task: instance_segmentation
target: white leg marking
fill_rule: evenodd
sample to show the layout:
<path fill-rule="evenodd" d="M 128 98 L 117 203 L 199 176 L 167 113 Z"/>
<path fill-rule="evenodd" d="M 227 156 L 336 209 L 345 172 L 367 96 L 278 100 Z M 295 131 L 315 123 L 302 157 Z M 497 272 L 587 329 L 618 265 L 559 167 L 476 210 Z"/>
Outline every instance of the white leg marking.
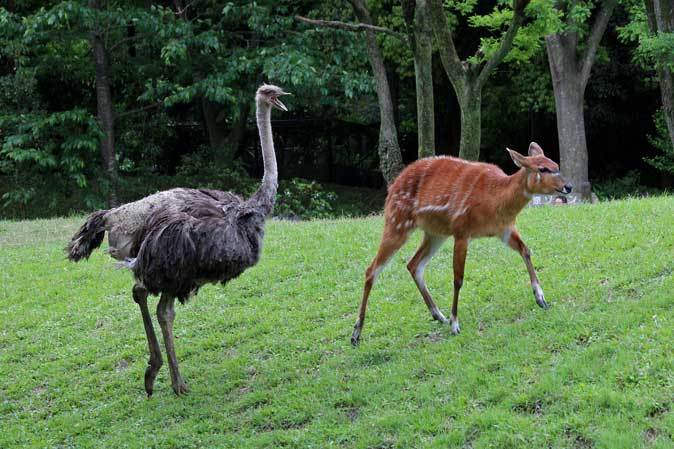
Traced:
<path fill-rule="evenodd" d="M 430 245 L 429 250 L 425 257 L 420 261 L 415 271 L 414 276 L 416 281 L 421 285 L 423 289 L 426 289 L 425 282 L 423 277 L 425 268 L 432 258 L 437 252 L 440 249 L 446 238 L 438 237 L 430 237 Z"/>
<path fill-rule="evenodd" d="M 372 273 L 373 278 L 373 282 L 376 280 L 379 275 L 384 269 L 386 267 L 390 260 L 390 258 L 374 270 L 373 275 Z"/>
<path fill-rule="evenodd" d="M 446 238 L 438 237 L 429 237 L 431 241 L 428 253 L 426 255 L 419 263 L 414 274 L 414 278 L 417 282 L 421 290 L 429 294 L 424 279 L 424 274 L 425 268 L 432 258 L 437 252 L 440 249 Z M 443 323 L 447 322 L 446 318 L 435 305 L 430 311 L 433 317 Z"/>
<path fill-rule="evenodd" d="M 532 286 L 537 304 L 541 307 L 545 309 L 549 307 L 545 300 L 543 291 L 538 282 L 534 282 L 533 281 Z"/>
<path fill-rule="evenodd" d="M 450 317 L 451 325 L 451 330 L 452 334 L 456 335 L 460 333 L 460 330 L 459 321 L 457 317 L 452 316 Z"/>
<path fill-rule="evenodd" d="M 511 228 L 507 228 L 503 233 L 501 237 L 502 242 L 507 245 L 508 245 L 508 243 L 512 233 L 512 229 Z"/>
<path fill-rule="evenodd" d="M 532 285 L 534 292 L 535 295 L 537 299 L 544 299 L 544 295 L 543 291 L 538 282 L 533 282 Z"/>

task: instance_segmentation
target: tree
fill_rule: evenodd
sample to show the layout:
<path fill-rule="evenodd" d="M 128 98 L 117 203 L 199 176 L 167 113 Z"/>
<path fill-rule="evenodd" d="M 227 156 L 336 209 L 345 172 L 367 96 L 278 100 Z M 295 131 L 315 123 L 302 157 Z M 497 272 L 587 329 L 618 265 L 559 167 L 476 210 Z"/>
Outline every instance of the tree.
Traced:
<path fill-rule="evenodd" d="M 92 33 L 93 11 L 84 4 L 64 1 L 50 9 L 36 8 L 24 16 L 14 15 L 0 8 L 0 37 L 3 50 L 1 56 L 10 57 L 12 64 L 10 70 L 2 76 L 3 87 L 13 86 L 15 98 L 0 102 L 3 111 L 0 115 L 1 164 L 5 173 L 19 173 L 13 190 L 4 194 L 5 205 L 24 204 L 36 199 L 38 188 L 48 197 L 58 191 L 68 191 L 73 185 L 84 189 L 88 184 L 87 180 L 96 175 L 88 163 L 91 155 L 105 138 L 92 114 L 86 106 L 92 95 L 83 95 L 75 99 L 69 95 L 68 88 L 93 75 L 94 59 L 90 51 L 94 42 Z M 50 95 L 42 95 L 40 84 L 45 85 L 45 80 L 55 80 L 61 84 Z M 91 197 L 84 196 L 89 204 Z"/>
<path fill-rule="evenodd" d="M 381 170 L 387 185 L 391 184 L 404 167 L 397 134 L 391 92 L 383 56 L 378 44 L 373 30 L 369 29 L 365 31 L 368 55 L 375 81 L 380 112 L 380 128 L 378 148 Z M 373 21 L 364 0 L 349 0 L 356 16 L 362 23 L 372 25 Z"/>
<path fill-rule="evenodd" d="M 364 0 L 349 0 L 353 10 L 360 24 L 350 24 L 342 22 L 311 19 L 300 16 L 296 16 L 298 20 L 309 24 L 365 33 L 368 56 L 375 83 L 380 115 L 380 126 L 378 146 L 378 151 L 380 162 L 380 169 L 387 185 L 392 183 L 404 166 L 398 140 L 398 135 L 395 122 L 392 98 L 384 59 L 376 38 L 375 32 L 388 32 L 400 39 L 400 35 L 384 28 L 375 26 Z"/>
<path fill-rule="evenodd" d="M 649 141 L 661 153 L 645 160 L 662 171 L 674 173 L 674 90 L 672 70 L 674 69 L 674 4 L 660 0 L 634 0 L 626 2 L 630 17 L 630 21 L 624 26 L 619 29 L 620 38 L 625 41 L 636 41 L 637 45 L 633 57 L 634 62 L 647 71 L 655 71 L 659 82 L 662 107 L 655 115 L 656 135 L 650 136 Z"/>
<path fill-rule="evenodd" d="M 450 81 L 456 93 L 461 112 L 460 158 L 478 160 L 480 153 L 481 131 L 481 108 L 482 90 L 491 73 L 504 59 L 512 47 L 516 35 L 524 20 L 524 11 L 531 0 L 513 0 L 511 14 L 505 14 L 497 10 L 488 20 L 490 27 L 498 29 L 506 17 L 511 16 L 507 30 L 503 35 L 498 44 L 492 40 L 483 40 L 476 54 L 463 62 L 460 58 L 455 45 L 453 33 L 443 6 L 443 0 L 429 0 L 432 27 L 439 50 L 441 62 Z"/>
<path fill-rule="evenodd" d="M 90 0 L 89 5 L 93 13 L 93 25 L 91 29 L 91 45 L 95 71 L 95 85 L 97 104 L 97 116 L 103 134 L 100 142 L 102 162 L 109 184 L 108 207 L 117 207 L 117 164 L 115 148 L 115 128 L 113 102 L 111 93 L 108 56 L 108 50 L 105 45 L 106 37 L 102 24 L 103 14 L 100 14 L 102 8 L 99 0 Z"/>
<path fill-rule="evenodd" d="M 644 0 L 649 30 L 648 36 L 641 45 L 644 52 L 648 54 L 658 73 L 662 102 L 662 108 L 661 117 L 656 117 L 656 128 L 659 134 L 652 138 L 652 142 L 662 153 L 647 161 L 659 169 L 674 173 L 674 82 L 672 72 L 674 65 L 674 3 L 658 0 Z M 665 124 L 669 138 L 669 143 L 662 137 L 662 121 Z"/>
<path fill-rule="evenodd" d="M 432 33 L 428 0 L 402 0 L 401 3 L 406 24 L 409 43 L 414 59 L 418 138 L 418 158 L 433 156 L 435 152 L 434 102 L 432 68 Z"/>
<path fill-rule="evenodd" d="M 595 20 L 588 30 L 586 21 L 592 14 L 592 3 L 559 0 L 554 4 L 564 21 L 561 28 L 556 32 L 546 36 L 546 44 L 555 100 L 561 169 L 583 198 L 589 198 L 590 190 L 588 175 L 588 156 L 583 108 L 585 91 L 600 42 L 617 0 L 602 0 L 594 10 Z M 581 39 L 585 34 L 586 38 L 584 43 Z"/>
<path fill-rule="evenodd" d="M 660 83 L 664 120 L 668 130 L 672 148 L 674 148 L 674 82 L 672 71 L 674 64 L 674 5 L 671 1 L 653 0 L 644 0 L 651 40 L 656 40 L 651 44 L 655 53 L 654 60 Z"/>

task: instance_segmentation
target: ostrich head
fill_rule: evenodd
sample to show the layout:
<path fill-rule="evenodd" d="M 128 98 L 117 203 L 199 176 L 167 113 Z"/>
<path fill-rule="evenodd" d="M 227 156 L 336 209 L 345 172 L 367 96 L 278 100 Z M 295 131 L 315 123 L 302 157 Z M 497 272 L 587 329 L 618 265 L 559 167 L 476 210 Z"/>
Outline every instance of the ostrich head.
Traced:
<path fill-rule="evenodd" d="M 284 104 L 280 101 L 278 97 L 285 95 L 291 95 L 287 92 L 284 92 L 282 88 L 274 85 L 264 84 L 258 88 L 256 95 L 256 101 L 268 104 L 284 111 L 288 111 Z"/>

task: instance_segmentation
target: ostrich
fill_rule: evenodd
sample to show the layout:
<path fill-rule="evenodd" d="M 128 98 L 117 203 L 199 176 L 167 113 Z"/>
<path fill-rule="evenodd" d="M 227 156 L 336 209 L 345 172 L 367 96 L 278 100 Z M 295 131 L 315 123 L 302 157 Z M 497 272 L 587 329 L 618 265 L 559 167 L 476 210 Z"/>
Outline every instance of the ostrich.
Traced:
<path fill-rule="evenodd" d="M 288 94 L 278 87 L 264 84 L 258 89 L 256 95 L 256 114 L 264 166 L 264 173 L 261 186 L 249 199 L 245 200 L 233 193 L 207 189 L 178 188 L 160 192 L 110 210 L 103 210 L 92 213 L 73 237 L 66 249 L 69 259 L 76 262 L 89 256 L 102 242 L 107 230 L 110 255 L 132 270 L 135 280 L 132 292 L 133 299 L 139 305 L 148 342 L 149 359 L 145 374 L 145 389 L 149 398 L 152 394 L 155 377 L 163 363 L 161 351 L 153 326 L 147 303 L 148 294 L 160 295 L 156 312 L 163 336 L 169 365 L 172 387 L 177 395 L 188 393 L 188 388 L 180 373 L 173 340 L 174 303 L 176 298 L 183 303 L 206 283 L 227 282 L 258 262 L 264 234 L 265 219 L 272 211 L 277 189 L 277 168 L 271 128 L 271 107 L 287 110 L 278 97 Z"/>

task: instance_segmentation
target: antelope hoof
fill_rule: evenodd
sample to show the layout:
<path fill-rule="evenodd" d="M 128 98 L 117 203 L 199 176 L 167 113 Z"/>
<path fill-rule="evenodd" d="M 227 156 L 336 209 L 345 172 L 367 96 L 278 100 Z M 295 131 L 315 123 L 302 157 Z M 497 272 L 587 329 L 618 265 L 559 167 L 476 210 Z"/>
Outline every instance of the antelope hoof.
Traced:
<path fill-rule="evenodd" d="M 354 327 L 354 330 L 351 337 L 351 343 L 353 347 L 357 347 L 359 344 L 360 340 L 360 336 L 362 328 L 362 327 L 358 321 Z"/>
<path fill-rule="evenodd" d="M 540 307 L 544 309 L 548 309 L 550 307 L 549 306 L 545 300 L 543 291 L 542 290 L 540 286 L 536 283 L 537 284 L 533 284 L 533 291 L 535 298 L 536 302 Z"/>
<path fill-rule="evenodd" d="M 182 381 L 179 382 L 173 385 L 173 389 L 176 395 L 179 396 L 186 394 L 190 391 L 187 385 Z"/>
<path fill-rule="evenodd" d="M 451 331 L 453 335 L 458 335 L 460 332 L 460 328 L 458 319 L 452 319 L 451 322 Z"/>

